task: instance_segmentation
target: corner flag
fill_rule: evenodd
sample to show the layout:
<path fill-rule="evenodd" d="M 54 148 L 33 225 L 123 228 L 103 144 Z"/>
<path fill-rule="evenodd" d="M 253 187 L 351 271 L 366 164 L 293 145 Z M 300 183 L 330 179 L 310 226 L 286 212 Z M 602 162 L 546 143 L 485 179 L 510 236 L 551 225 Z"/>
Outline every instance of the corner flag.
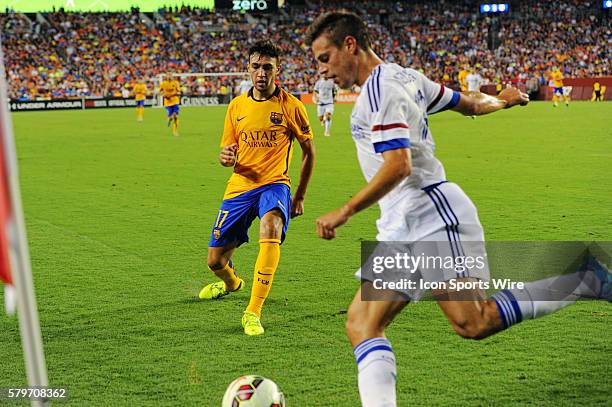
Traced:
<path fill-rule="evenodd" d="M 20 330 L 29 387 L 48 387 L 48 381 L 37 308 L 32 279 L 31 267 L 20 193 L 16 153 L 11 118 L 8 109 L 7 84 L 2 47 L 0 42 L 0 207 L 0 278 L 5 284 L 5 300 L 8 312 L 16 310 L 19 317 Z M 32 400 L 32 406 L 47 406 L 46 400 Z"/>
<path fill-rule="evenodd" d="M 7 170 L 5 159 L 4 141 L 0 145 L 0 278 L 5 285 L 4 298 L 6 312 L 10 315 L 15 314 L 16 302 L 15 291 L 11 274 L 11 265 L 9 257 L 9 225 L 13 223 L 11 217 L 11 210 L 10 193 L 8 185 Z M 2 117 L 2 125 L 0 129 L 1 140 L 5 139 L 5 123 L 4 112 L 0 117 Z"/>

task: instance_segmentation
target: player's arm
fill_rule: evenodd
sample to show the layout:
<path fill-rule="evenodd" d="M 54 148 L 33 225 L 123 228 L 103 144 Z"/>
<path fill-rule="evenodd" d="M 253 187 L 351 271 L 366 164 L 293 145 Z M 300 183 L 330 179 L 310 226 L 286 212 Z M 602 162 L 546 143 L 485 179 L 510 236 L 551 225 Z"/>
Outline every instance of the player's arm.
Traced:
<path fill-rule="evenodd" d="M 234 114 L 235 102 L 231 101 L 227 109 L 224 122 L 224 130 L 221 142 L 221 146 L 222 148 L 219 155 L 220 164 L 225 167 L 231 167 L 235 165 L 237 160 L 238 147 L 236 135 L 236 130 L 234 126 Z"/>
<path fill-rule="evenodd" d="M 384 151 L 382 154 L 384 161 L 379 170 L 367 185 L 356 194 L 343 206 L 329 213 L 318 218 L 316 224 L 317 230 L 319 237 L 329 240 L 336 236 L 336 228 L 345 224 L 352 216 L 376 203 L 396 186 L 405 178 L 411 174 L 412 167 L 411 162 L 411 155 L 408 147 Z"/>
<path fill-rule="evenodd" d="M 307 188 L 313 172 L 315 159 L 315 148 L 312 139 L 307 139 L 299 143 L 302 150 L 302 162 L 299 185 L 296 190 L 292 200 L 291 216 L 292 218 L 303 214 L 304 210 L 304 200 Z"/>
<path fill-rule="evenodd" d="M 313 102 L 316 104 L 318 104 L 319 100 L 319 94 L 318 90 L 315 89 L 313 95 Z"/>
<path fill-rule="evenodd" d="M 492 96 L 479 92 L 461 92 L 459 100 L 457 104 L 451 109 L 467 116 L 474 116 L 483 115 L 495 112 L 502 109 L 510 108 L 517 105 L 526 105 L 529 101 L 529 96 L 516 88 L 506 88 L 500 92 L 497 96 Z"/>
<path fill-rule="evenodd" d="M 303 203 L 307 188 L 313 171 L 315 158 L 315 151 L 314 144 L 312 140 L 312 131 L 307 113 L 304 105 L 298 101 L 294 109 L 295 114 L 292 118 L 290 125 L 300 144 L 302 151 L 302 162 L 299 186 L 297 188 L 292 200 L 291 217 L 302 215 L 304 210 Z"/>

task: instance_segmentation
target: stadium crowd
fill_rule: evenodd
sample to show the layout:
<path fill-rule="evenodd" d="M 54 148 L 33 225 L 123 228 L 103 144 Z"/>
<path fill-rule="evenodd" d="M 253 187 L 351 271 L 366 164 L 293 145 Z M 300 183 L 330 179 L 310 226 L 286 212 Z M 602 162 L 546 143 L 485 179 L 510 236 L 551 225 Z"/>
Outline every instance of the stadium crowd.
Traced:
<path fill-rule="evenodd" d="M 374 38 L 373 48 L 386 60 L 423 70 L 430 77 L 457 89 L 459 71 L 467 68 L 478 71 L 487 82 L 544 84 L 552 67 L 559 66 L 567 77 L 600 76 L 610 75 L 610 50 L 612 46 L 610 22 L 594 1 L 564 0 L 556 2 L 524 1 L 516 4 L 508 15 L 492 17 L 477 12 L 478 3 L 472 0 L 454 1 L 418 1 L 408 4 L 397 1 L 362 1 L 357 11 L 353 2 L 313 0 L 302 6 L 288 6 L 273 16 L 267 15 L 253 16 L 227 11 L 183 8 L 144 15 L 135 10 L 124 13 L 67 13 L 60 11 L 42 14 L 43 20 L 7 11 L 0 15 L 0 25 L 11 98 L 24 100 L 58 98 L 126 96 L 136 80 L 146 78 L 152 91 L 153 79 L 163 73 L 240 72 L 245 70 L 245 51 L 255 39 L 270 38 L 285 51 L 280 81 L 290 92 L 299 93 L 310 91 L 317 78 L 316 67 L 303 42 L 303 35 L 309 23 L 323 11 L 345 8 L 360 13 L 367 19 Z M 232 93 L 242 76 L 191 77 L 182 81 L 185 94 L 217 94 Z"/>

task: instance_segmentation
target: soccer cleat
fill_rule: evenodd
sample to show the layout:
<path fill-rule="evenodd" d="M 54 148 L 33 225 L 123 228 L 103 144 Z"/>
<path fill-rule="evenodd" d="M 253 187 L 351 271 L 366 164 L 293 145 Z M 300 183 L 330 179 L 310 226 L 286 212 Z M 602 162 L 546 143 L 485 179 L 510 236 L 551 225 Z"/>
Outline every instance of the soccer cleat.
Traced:
<path fill-rule="evenodd" d="M 586 268 L 594 273 L 601 282 L 601 288 L 599 298 L 612 302 L 612 272 L 602 263 L 596 258 L 590 255 L 587 261 Z"/>
<path fill-rule="evenodd" d="M 240 278 L 240 283 L 237 289 L 232 291 L 227 291 L 224 282 L 220 281 L 206 285 L 199 293 L 198 297 L 203 300 L 211 300 L 218 299 L 227 295 L 233 292 L 241 291 L 245 282 Z"/>
<path fill-rule="evenodd" d="M 255 336 L 260 335 L 264 333 L 264 329 L 261 324 L 260 319 L 255 313 L 249 311 L 245 311 L 242 317 L 242 325 L 244 329 L 245 334 L 251 336 Z"/>
<path fill-rule="evenodd" d="M 330 133 L 324 133 L 325 138 L 326 137 L 330 137 L 331 136 Z"/>

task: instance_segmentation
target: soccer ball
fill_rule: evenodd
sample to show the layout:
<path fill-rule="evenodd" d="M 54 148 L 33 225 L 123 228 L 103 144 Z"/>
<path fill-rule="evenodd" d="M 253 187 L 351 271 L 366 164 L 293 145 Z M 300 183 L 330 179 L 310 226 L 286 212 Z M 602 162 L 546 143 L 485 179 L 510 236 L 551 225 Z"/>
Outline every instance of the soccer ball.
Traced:
<path fill-rule="evenodd" d="M 261 376 L 253 375 L 242 376 L 234 380 L 228 387 L 223 398 L 222 407 L 285 407 L 284 395 L 278 386 L 271 380 Z"/>

